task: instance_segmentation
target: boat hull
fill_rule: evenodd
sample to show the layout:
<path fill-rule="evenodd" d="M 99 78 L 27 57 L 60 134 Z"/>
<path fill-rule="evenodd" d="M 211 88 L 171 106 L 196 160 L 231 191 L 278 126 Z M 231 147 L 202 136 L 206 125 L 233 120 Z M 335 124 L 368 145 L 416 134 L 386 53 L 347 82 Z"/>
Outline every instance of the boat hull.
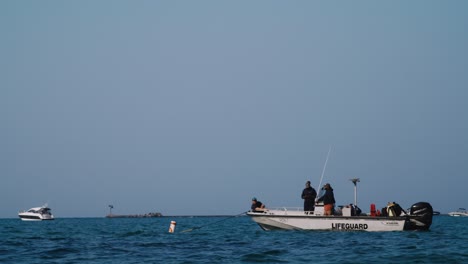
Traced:
<path fill-rule="evenodd" d="M 333 216 L 327 216 L 320 214 L 307 213 L 303 211 L 279 210 L 266 210 L 263 212 L 249 212 L 246 214 L 264 230 L 273 230 L 277 229 L 290 230 L 321 230 L 364 231 L 374 232 L 389 231 L 418 230 L 428 230 L 432 222 L 432 210 L 427 210 L 423 215 L 385 216 L 387 217 L 359 215 L 361 216 L 343 216 L 339 215 Z"/>
<path fill-rule="evenodd" d="M 21 220 L 26 221 L 37 221 L 50 220 L 54 220 L 54 217 L 51 215 L 44 215 L 36 214 L 20 213 L 19 216 Z"/>
<path fill-rule="evenodd" d="M 246 214 L 263 229 L 266 230 L 280 229 L 289 230 L 335 230 L 358 231 L 374 231 L 378 232 L 383 231 L 420 230 L 428 230 L 432 224 L 433 212 L 432 206 L 426 202 L 419 202 L 411 206 L 409 214 L 405 213 L 400 216 L 375 216 L 361 215 L 355 216 L 348 210 L 340 215 L 334 215 L 330 216 L 324 215 L 323 206 L 316 206 L 314 212 L 305 212 L 301 210 L 288 208 L 274 209 L 266 209 L 263 211 L 251 211 Z"/>
<path fill-rule="evenodd" d="M 264 213 L 257 213 L 251 212 L 247 213 L 262 229 L 267 230 L 283 229 L 286 230 L 332 230 L 355 231 L 400 231 L 404 230 L 407 219 L 404 217 L 391 217 L 393 218 L 383 217 L 355 216 L 350 217 L 338 216 L 325 216 L 307 215 L 302 212 L 293 213 L 289 212 L 285 214 L 280 211 L 269 211 Z"/>
<path fill-rule="evenodd" d="M 451 216 L 458 217 L 468 217 L 468 213 L 452 212 L 448 214 Z"/>

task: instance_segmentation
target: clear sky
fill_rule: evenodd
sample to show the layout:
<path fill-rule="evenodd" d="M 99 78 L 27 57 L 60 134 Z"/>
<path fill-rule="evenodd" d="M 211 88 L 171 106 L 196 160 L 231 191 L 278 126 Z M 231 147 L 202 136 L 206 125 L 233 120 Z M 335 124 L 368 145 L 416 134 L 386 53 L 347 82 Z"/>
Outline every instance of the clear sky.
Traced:
<path fill-rule="evenodd" d="M 365 212 L 373 202 L 380 208 L 390 201 L 396 201 L 406 208 L 419 201 L 429 201 L 437 211 L 447 212 L 468 206 L 468 20 L 468 1 L 90 1 L 6 1 L 0 1 L 0 217 L 17 217 L 17 211 L 48 203 L 56 217 L 103 217 L 109 212 L 108 204 L 114 205 L 114 213 L 128 214 L 154 212 L 170 215 L 236 214 L 249 210 L 251 197 L 255 196 L 269 207 L 285 206 L 302 207 L 301 193 L 307 179 L 317 188 L 329 145 L 332 149 L 323 182 L 332 184 L 338 205 L 354 202 L 353 184 L 348 180 L 359 176 L 358 203 Z"/>

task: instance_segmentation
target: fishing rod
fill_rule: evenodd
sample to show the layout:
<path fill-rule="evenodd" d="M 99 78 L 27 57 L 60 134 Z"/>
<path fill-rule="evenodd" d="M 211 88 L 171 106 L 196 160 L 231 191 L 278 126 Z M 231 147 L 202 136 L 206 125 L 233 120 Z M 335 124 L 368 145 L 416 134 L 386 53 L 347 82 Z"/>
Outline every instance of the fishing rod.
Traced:
<path fill-rule="evenodd" d="M 181 233 L 190 232 L 194 230 L 201 229 L 203 227 L 210 225 L 228 220 L 232 218 L 237 217 L 244 214 L 248 212 L 249 211 L 246 211 L 239 214 L 231 216 L 228 217 L 214 222 L 212 222 L 208 224 L 196 227 L 195 227 L 181 231 Z"/>
<path fill-rule="evenodd" d="M 320 182 L 317 189 L 318 193 L 320 193 L 320 187 L 322 183 L 323 178 L 325 171 L 328 161 L 331 150 L 331 146 L 330 144 L 329 148 L 325 163 L 323 168 L 320 180 Z"/>

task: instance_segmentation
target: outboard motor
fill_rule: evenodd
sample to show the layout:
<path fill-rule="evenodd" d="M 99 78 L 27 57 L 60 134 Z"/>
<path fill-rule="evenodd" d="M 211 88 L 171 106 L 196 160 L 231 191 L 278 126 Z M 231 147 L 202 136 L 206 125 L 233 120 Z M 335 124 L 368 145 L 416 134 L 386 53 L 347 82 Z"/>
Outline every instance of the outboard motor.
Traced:
<path fill-rule="evenodd" d="M 412 205 L 410 209 L 409 221 L 407 227 L 407 229 L 412 230 L 428 230 L 432 223 L 433 213 L 433 209 L 431 205 L 429 203 L 425 202 L 419 202 L 417 203 Z"/>

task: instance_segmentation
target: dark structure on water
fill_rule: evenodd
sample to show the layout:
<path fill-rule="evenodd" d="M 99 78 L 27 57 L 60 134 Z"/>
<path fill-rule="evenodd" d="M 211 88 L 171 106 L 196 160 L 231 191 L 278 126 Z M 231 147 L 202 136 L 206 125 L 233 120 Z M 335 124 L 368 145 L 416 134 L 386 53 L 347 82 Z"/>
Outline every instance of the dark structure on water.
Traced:
<path fill-rule="evenodd" d="M 147 218 L 160 217 L 164 216 L 162 214 L 158 212 L 154 212 L 154 213 L 141 214 L 131 215 L 121 215 L 109 214 L 105 217 L 108 218 Z"/>

